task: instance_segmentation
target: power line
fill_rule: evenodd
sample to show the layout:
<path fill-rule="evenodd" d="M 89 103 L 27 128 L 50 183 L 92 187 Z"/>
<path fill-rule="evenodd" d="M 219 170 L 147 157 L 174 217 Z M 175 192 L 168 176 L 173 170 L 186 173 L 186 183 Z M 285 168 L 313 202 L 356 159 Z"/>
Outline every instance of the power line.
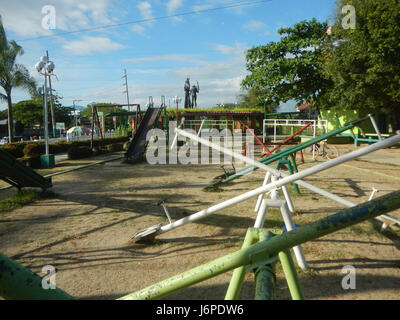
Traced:
<path fill-rule="evenodd" d="M 134 24 L 138 24 L 148 22 L 152 22 L 176 17 L 180 17 L 190 15 L 201 13 L 217 11 L 228 9 L 255 5 L 263 3 L 272 2 L 272 0 L 261 0 L 259 1 L 243 2 L 243 1 L 235 3 L 230 5 L 219 7 L 210 8 L 185 12 L 176 14 L 163 16 L 152 18 L 138 20 L 115 24 L 112 24 L 101 26 L 89 28 L 72 31 L 64 32 L 57 34 L 25 39 L 17 40 L 17 42 L 22 42 L 47 38 L 51 38 L 66 35 L 86 32 L 112 28 L 127 25 Z"/>

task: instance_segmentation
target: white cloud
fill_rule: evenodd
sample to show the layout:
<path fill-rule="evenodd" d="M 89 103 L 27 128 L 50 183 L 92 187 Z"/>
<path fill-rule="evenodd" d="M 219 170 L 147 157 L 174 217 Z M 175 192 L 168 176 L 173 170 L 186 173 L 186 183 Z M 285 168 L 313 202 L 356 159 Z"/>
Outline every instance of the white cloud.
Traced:
<path fill-rule="evenodd" d="M 77 55 L 89 55 L 95 53 L 103 53 L 111 51 L 118 50 L 124 48 L 124 46 L 118 43 L 114 42 L 108 38 L 104 37 L 97 37 L 85 36 L 80 40 L 70 41 L 63 44 L 62 47 L 70 53 Z"/>
<path fill-rule="evenodd" d="M 149 20 L 154 19 L 154 17 L 152 13 L 152 8 L 151 3 L 147 1 L 143 1 L 138 4 L 137 7 L 140 13 L 144 19 Z M 150 21 L 149 24 L 151 23 Z"/>
<path fill-rule="evenodd" d="M 253 20 L 251 21 L 245 25 L 243 25 L 243 28 L 246 29 L 253 31 L 256 31 L 261 29 L 265 27 L 265 24 L 263 22 L 255 20 Z"/>
<path fill-rule="evenodd" d="M 179 54 L 168 54 L 164 55 L 154 56 L 148 57 L 132 58 L 128 59 L 124 59 L 123 62 L 133 63 L 138 64 L 149 62 L 170 61 L 179 62 L 194 63 L 198 64 L 200 63 L 204 63 L 204 61 L 197 59 L 201 56 L 199 55 L 194 55 L 196 54 L 191 55 Z"/>
<path fill-rule="evenodd" d="M 236 43 L 235 46 L 220 45 L 216 45 L 215 48 L 215 50 L 222 54 L 227 55 L 244 55 L 247 49 L 248 49 L 244 44 L 240 43 Z"/>
<path fill-rule="evenodd" d="M 50 4 L 54 6 L 56 13 L 56 29 L 66 31 L 71 31 L 90 26 L 112 23 L 112 19 L 108 17 L 110 9 L 112 5 L 111 0 L 60 0 L 51 4 L 48 0 L 37 0 L 33 1 L 10 1 L 5 5 L 1 6 L 1 13 L 5 30 L 14 32 L 19 36 L 32 37 L 46 35 L 51 35 L 53 32 L 42 28 L 42 20 L 46 15 L 41 13 L 43 7 Z"/>
<path fill-rule="evenodd" d="M 166 5 L 168 14 L 173 14 L 176 10 L 177 9 L 183 6 L 183 0 L 169 0 Z"/>
<path fill-rule="evenodd" d="M 136 33 L 140 35 L 143 35 L 145 31 L 145 28 L 141 25 L 133 25 L 131 29 Z"/>

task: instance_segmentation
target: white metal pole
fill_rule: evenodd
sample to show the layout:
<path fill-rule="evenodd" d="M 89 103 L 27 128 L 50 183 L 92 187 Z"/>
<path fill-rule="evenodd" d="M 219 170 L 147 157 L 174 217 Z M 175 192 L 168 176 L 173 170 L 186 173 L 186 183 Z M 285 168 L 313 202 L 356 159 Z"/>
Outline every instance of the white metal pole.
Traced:
<path fill-rule="evenodd" d="M 44 125 L 45 143 L 45 155 L 48 156 L 49 154 L 49 150 L 48 131 L 48 117 L 47 98 L 47 71 L 45 71 L 45 76 L 44 95 Z"/>
<path fill-rule="evenodd" d="M 295 229 L 295 226 L 290 213 L 287 202 L 285 201 L 281 207 L 281 212 L 283 220 L 287 230 L 287 232 L 291 231 Z M 300 247 L 302 246 L 297 246 L 292 248 L 295 254 L 297 262 L 301 269 L 306 269 L 307 265 L 302 248 Z M 274 192 L 270 197 L 274 200 L 279 200 L 279 194 L 278 192 Z M 272 182 L 277 181 L 277 178 L 274 176 L 272 176 Z"/>
<path fill-rule="evenodd" d="M 291 175 L 279 180 L 253 190 L 223 202 L 206 209 L 202 210 L 187 217 L 181 219 L 171 224 L 161 227 L 158 231 L 158 233 L 162 233 L 170 231 L 187 223 L 199 220 L 215 212 L 226 208 L 272 190 L 282 187 L 282 186 L 296 181 L 299 185 L 299 180 L 310 175 L 317 173 L 353 159 L 367 154 L 382 148 L 388 147 L 400 142 L 400 132 L 395 136 L 380 142 L 376 143 L 367 147 L 350 153 L 329 161 L 322 163 L 298 173 Z M 219 146 L 213 144 L 203 139 L 179 129 L 175 129 L 177 133 L 187 137 L 218 150 L 223 148 L 227 155 L 233 155 L 238 159 L 253 164 L 254 160 L 232 152 Z M 273 169 L 265 166 L 268 170 Z M 320 188 L 314 187 L 316 189 Z"/>
<path fill-rule="evenodd" d="M 381 142 L 383 139 L 381 133 L 374 117 L 372 114 L 367 115 L 369 116 L 372 124 L 378 136 L 378 138 Z"/>
<path fill-rule="evenodd" d="M 286 186 L 282 186 L 282 190 L 286 201 L 289 209 L 292 214 L 296 213 L 295 212 L 295 210 L 294 205 L 289 192 L 287 186 L 285 185 Z"/>
<path fill-rule="evenodd" d="M 355 206 L 352 203 L 328 192 L 303 181 L 300 180 L 307 176 L 327 169 L 361 156 L 392 145 L 400 141 L 400 133 L 390 138 L 380 142 L 352 152 L 335 159 L 322 163 L 293 175 L 288 175 L 273 168 L 247 157 L 228 149 L 222 147 L 211 142 L 180 129 L 177 129 L 176 132 L 181 135 L 189 138 L 235 158 L 238 160 L 268 172 L 276 176 L 281 176 L 290 180 L 288 183 L 296 182 L 298 184 L 314 192 L 346 205 Z"/>
<path fill-rule="evenodd" d="M 201 123 L 201 125 L 199 129 L 199 131 L 197 135 L 199 138 L 201 136 L 201 132 L 203 127 L 206 120 L 204 118 Z"/>
<path fill-rule="evenodd" d="M 255 212 L 258 212 L 260 208 L 260 206 L 265 196 L 265 194 L 262 194 L 258 196 L 258 199 L 255 208 Z M 267 172 L 262 185 L 263 186 L 267 185 L 271 176 L 271 172 Z"/>

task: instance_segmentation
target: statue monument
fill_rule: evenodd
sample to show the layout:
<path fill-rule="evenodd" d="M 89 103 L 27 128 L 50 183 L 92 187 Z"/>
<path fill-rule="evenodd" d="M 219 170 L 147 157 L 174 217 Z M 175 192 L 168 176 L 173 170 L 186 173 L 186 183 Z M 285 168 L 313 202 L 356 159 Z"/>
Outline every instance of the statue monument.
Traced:
<path fill-rule="evenodd" d="M 184 109 L 191 108 L 190 94 L 191 88 L 190 84 L 190 80 L 191 79 L 187 78 L 184 85 L 185 96 Z"/>
<path fill-rule="evenodd" d="M 193 85 L 190 91 L 191 93 L 192 104 L 191 105 L 192 108 L 197 108 L 197 94 L 199 93 L 200 89 L 198 81 L 197 82 L 197 86 L 195 85 Z"/>

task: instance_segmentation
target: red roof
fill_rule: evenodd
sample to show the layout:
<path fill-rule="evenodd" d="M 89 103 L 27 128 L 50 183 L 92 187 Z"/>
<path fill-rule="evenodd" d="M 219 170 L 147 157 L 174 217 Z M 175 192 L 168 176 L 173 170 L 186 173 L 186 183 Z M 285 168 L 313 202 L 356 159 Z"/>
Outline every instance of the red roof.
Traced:
<path fill-rule="evenodd" d="M 297 107 L 297 110 L 301 111 L 304 110 L 309 109 L 311 106 L 311 104 L 309 103 L 305 104 L 303 104 Z"/>

